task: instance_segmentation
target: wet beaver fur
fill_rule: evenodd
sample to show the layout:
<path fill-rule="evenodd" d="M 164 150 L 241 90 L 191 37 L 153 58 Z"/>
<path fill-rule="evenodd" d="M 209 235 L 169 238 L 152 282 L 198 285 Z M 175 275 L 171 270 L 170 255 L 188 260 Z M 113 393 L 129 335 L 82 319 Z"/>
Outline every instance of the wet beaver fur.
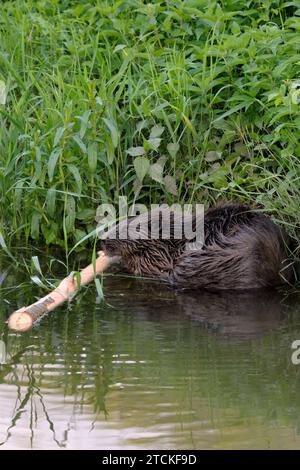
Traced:
<path fill-rule="evenodd" d="M 170 239 L 109 239 L 109 231 L 106 238 L 102 241 L 102 249 L 110 256 L 120 256 L 127 271 L 133 274 L 164 279 L 176 287 L 188 289 L 231 290 L 235 289 L 244 290 L 279 286 L 285 283 L 292 283 L 294 279 L 293 267 L 288 258 L 291 247 L 291 240 L 282 228 L 277 225 L 267 216 L 243 204 L 226 203 L 205 211 L 204 220 L 204 243 L 201 249 L 186 249 L 187 240 L 183 239 L 179 240 L 174 238 L 172 229 Z M 159 211 L 146 213 L 126 221 L 127 227 L 132 223 L 136 223 L 138 217 L 149 222 L 149 214 L 156 219 L 158 227 L 160 223 Z M 171 222 L 171 228 L 179 223 L 174 213 Z M 123 226 L 121 222 L 117 227 L 119 234 Z"/>

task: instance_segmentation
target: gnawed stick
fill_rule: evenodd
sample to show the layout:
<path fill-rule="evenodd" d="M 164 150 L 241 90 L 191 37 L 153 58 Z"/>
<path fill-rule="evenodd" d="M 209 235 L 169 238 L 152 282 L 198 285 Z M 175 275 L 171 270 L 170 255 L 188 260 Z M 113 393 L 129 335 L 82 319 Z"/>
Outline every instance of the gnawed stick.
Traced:
<path fill-rule="evenodd" d="M 58 287 L 47 295 L 36 302 L 27 307 L 22 307 L 11 314 L 8 320 L 8 327 L 14 331 L 23 332 L 28 331 L 33 325 L 37 321 L 45 314 L 53 310 L 67 300 L 75 295 L 78 290 L 77 280 L 72 276 L 68 276 L 62 280 Z M 89 265 L 80 272 L 80 285 L 85 285 L 92 281 L 95 277 L 104 271 L 115 259 L 114 257 L 108 257 L 105 253 L 100 251 L 96 260 L 95 265 L 91 264 Z"/>

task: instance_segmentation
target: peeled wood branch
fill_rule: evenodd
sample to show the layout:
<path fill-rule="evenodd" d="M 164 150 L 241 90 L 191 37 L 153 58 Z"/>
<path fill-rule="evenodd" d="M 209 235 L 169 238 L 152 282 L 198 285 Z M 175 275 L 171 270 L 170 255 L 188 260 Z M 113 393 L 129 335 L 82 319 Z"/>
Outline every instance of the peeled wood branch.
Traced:
<path fill-rule="evenodd" d="M 76 279 L 72 276 L 68 276 L 62 280 L 58 287 L 47 295 L 40 299 L 36 302 L 27 307 L 22 307 L 11 314 L 8 320 L 8 327 L 13 330 L 19 332 L 24 332 L 29 330 L 42 316 L 51 311 L 75 295 L 79 288 Z M 80 285 L 85 285 L 92 281 L 95 277 L 105 271 L 110 264 L 116 259 L 108 256 L 103 252 L 99 252 L 94 267 L 93 263 L 89 265 L 80 272 Z"/>

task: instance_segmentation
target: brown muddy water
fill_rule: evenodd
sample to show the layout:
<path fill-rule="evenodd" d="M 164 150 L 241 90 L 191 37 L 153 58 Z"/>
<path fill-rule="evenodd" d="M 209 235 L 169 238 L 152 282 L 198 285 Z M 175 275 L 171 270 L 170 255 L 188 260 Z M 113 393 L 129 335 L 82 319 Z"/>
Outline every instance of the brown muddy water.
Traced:
<path fill-rule="evenodd" d="M 300 367 L 291 363 L 291 343 L 300 337 L 300 297 L 270 292 L 214 294 L 210 293 L 175 292 L 166 285 L 148 280 L 142 281 L 118 275 L 104 277 L 105 302 L 97 303 L 94 285 L 84 289 L 75 300 L 48 316 L 30 332 L 20 335 L 8 331 L 5 322 L 10 312 L 45 294 L 44 290 L 29 283 L 27 272 L 2 262 L 0 279 L 0 449 L 235 449 L 300 448 Z"/>

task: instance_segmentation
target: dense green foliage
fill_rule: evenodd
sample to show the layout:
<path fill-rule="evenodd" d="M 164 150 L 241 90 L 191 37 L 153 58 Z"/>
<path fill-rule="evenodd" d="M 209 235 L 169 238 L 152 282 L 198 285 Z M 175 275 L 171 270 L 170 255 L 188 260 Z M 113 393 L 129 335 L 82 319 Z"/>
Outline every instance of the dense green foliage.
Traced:
<path fill-rule="evenodd" d="M 32 238 L 37 241 L 71 246 L 94 228 L 96 207 L 102 202 L 115 202 L 120 194 L 141 202 L 210 202 L 222 198 L 237 198 L 261 204 L 294 233 L 299 223 L 298 207 L 300 136 L 300 1 L 260 0 L 184 0 L 145 2 L 138 0 L 103 1 L 39 0 L 17 0 L 2 2 L 0 20 L 0 166 L 1 232 L 6 242 Z"/>

